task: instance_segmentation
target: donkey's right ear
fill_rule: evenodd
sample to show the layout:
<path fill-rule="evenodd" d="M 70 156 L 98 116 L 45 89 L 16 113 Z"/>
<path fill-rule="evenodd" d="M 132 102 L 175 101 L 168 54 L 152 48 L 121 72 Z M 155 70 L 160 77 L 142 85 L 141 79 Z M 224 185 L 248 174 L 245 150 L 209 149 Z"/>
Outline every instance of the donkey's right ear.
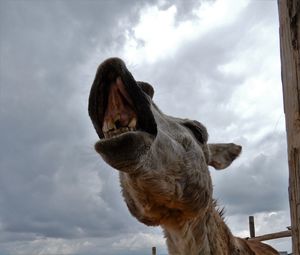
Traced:
<path fill-rule="evenodd" d="M 154 92 L 154 88 L 148 83 L 140 81 L 137 82 L 140 87 L 146 94 L 152 98 L 153 98 Z"/>
<path fill-rule="evenodd" d="M 237 145 L 233 143 L 222 143 L 220 144 L 208 144 L 208 146 L 210 154 L 209 165 L 214 167 L 215 169 L 219 170 L 223 169 L 227 167 L 240 155 L 242 148 L 240 145 Z"/>

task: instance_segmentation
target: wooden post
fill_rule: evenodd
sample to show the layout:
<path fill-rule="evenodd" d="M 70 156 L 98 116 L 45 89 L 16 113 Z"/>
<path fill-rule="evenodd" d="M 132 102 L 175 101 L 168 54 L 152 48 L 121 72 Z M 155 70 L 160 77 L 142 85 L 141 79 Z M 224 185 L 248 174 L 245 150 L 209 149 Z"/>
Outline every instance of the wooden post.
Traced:
<path fill-rule="evenodd" d="M 282 81 L 283 89 L 284 107 L 286 123 L 289 167 L 289 192 L 292 232 L 293 254 L 296 255 L 300 255 L 300 9 L 300 0 L 278 0 L 280 28 L 280 42 L 281 64 Z"/>
<path fill-rule="evenodd" d="M 156 255 L 156 247 L 152 247 L 152 255 Z"/>
<path fill-rule="evenodd" d="M 250 238 L 256 237 L 255 236 L 255 229 L 254 216 L 249 216 L 249 224 Z"/>

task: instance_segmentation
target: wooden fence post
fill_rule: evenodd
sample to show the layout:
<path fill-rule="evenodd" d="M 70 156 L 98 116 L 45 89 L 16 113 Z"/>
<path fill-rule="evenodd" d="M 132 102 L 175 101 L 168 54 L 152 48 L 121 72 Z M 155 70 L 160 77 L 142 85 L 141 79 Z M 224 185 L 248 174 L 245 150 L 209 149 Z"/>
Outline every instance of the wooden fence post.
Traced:
<path fill-rule="evenodd" d="M 156 255 L 156 247 L 152 247 L 152 255 Z"/>
<path fill-rule="evenodd" d="M 278 0 L 279 17 L 280 27 L 280 42 L 281 64 L 282 81 L 283 89 L 284 107 L 286 123 L 289 167 L 289 190 L 290 208 L 292 233 L 293 253 L 295 255 L 300 255 L 300 9 L 300 0 Z"/>
<path fill-rule="evenodd" d="M 255 229 L 254 216 L 249 216 L 249 224 L 250 238 L 256 237 L 255 236 Z"/>

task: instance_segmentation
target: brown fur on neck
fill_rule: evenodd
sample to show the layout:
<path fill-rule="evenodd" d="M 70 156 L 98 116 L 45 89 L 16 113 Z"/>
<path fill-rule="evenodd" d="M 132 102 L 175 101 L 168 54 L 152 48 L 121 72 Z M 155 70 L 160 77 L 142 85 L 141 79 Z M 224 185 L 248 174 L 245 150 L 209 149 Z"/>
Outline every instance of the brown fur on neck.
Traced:
<path fill-rule="evenodd" d="M 238 249 L 235 238 L 231 233 L 229 229 L 224 222 L 221 215 L 215 207 L 215 202 L 212 202 L 206 213 L 185 222 L 179 222 L 175 225 L 172 226 L 168 225 L 164 225 L 163 228 L 166 236 L 170 254 L 174 255 L 181 254 L 203 254 L 207 255 L 211 254 L 226 255 L 233 255 L 237 254 Z"/>
<path fill-rule="evenodd" d="M 225 223 L 223 218 L 219 211 L 213 202 L 212 205 L 203 217 L 197 217 L 191 220 L 184 222 L 179 222 L 173 225 L 162 225 L 166 237 L 170 255 L 185 255 L 189 254 L 208 255 L 274 255 L 279 253 L 268 245 L 260 242 L 247 240 L 233 236 L 230 230 Z"/>

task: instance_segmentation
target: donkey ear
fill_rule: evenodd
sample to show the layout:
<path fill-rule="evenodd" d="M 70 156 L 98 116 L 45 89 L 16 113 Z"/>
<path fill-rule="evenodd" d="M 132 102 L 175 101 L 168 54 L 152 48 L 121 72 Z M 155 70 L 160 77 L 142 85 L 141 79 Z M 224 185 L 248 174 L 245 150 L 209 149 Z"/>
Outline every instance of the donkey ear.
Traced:
<path fill-rule="evenodd" d="M 202 144 L 207 143 L 208 137 L 208 135 L 207 130 L 204 125 L 199 122 L 195 120 L 191 120 L 185 119 L 184 121 L 183 119 L 182 125 L 183 125 L 189 129 L 193 134 L 198 141 Z"/>
<path fill-rule="evenodd" d="M 238 145 L 231 143 L 223 143 L 219 144 L 208 144 L 210 155 L 209 165 L 214 167 L 215 169 L 219 170 L 223 169 L 227 167 L 240 155 L 242 148 L 240 145 Z"/>
<path fill-rule="evenodd" d="M 148 83 L 140 81 L 137 82 L 140 87 L 146 94 L 152 98 L 153 98 L 154 92 L 154 88 Z"/>

